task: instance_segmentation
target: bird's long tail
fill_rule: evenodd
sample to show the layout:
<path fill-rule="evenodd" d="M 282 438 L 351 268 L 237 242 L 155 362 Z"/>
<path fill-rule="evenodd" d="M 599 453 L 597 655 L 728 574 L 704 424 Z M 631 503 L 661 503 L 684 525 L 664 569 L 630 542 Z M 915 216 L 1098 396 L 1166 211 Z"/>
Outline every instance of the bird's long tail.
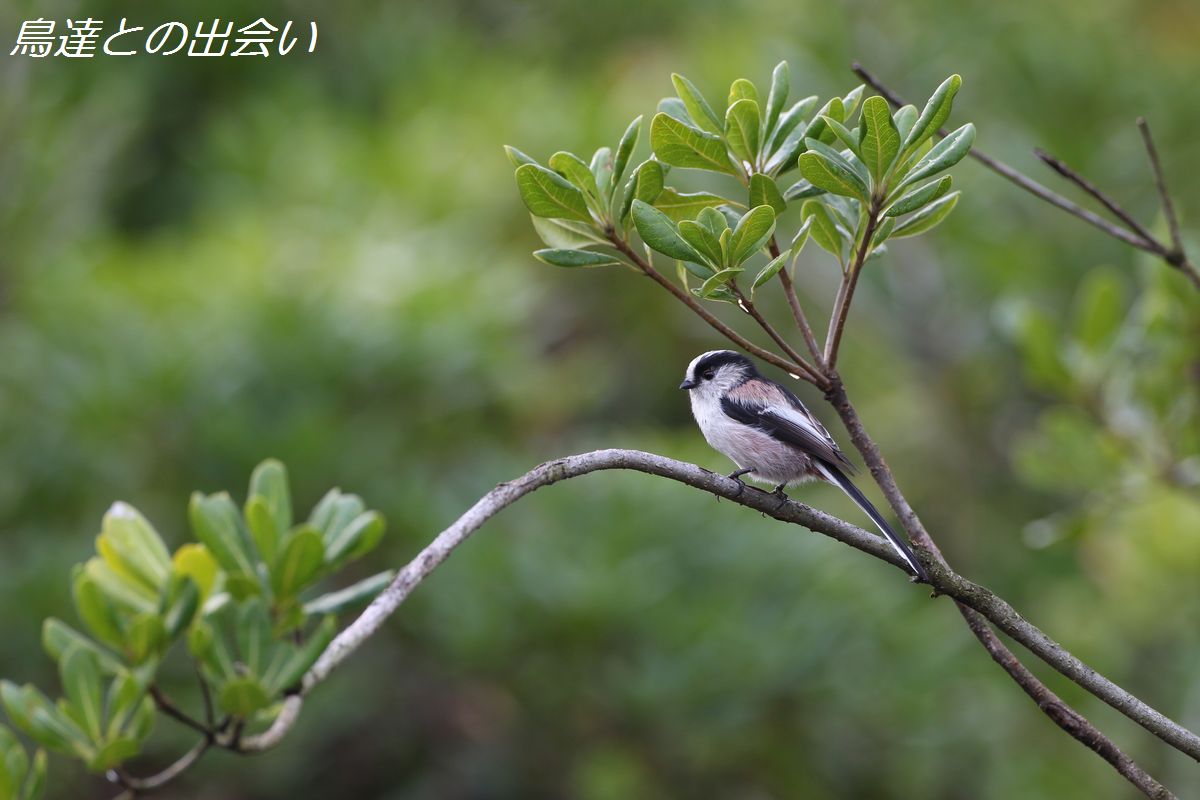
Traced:
<path fill-rule="evenodd" d="M 881 514 L 850 479 L 837 467 L 826 463 L 818 462 L 818 468 L 831 482 L 837 485 L 869 516 L 892 546 L 908 564 L 910 569 L 922 582 L 931 583 L 928 574 L 918 560 L 907 542 L 891 528 Z"/>

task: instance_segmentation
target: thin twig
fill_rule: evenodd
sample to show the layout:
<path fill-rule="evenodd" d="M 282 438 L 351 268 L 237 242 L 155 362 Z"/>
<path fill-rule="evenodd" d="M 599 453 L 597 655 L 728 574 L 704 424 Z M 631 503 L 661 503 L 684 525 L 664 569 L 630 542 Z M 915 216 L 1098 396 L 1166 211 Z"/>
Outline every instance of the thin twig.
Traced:
<path fill-rule="evenodd" d="M 785 354 L 804 369 L 807 374 L 806 378 L 819 387 L 823 385 L 823 380 L 815 367 L 790 345 L 787 341 L 761 313 L 750 298 L 748 298 L 736 284 L 730 284 L 743 311 L 750 315 L 776 344 L 783 350 Z"/>
<path fill-rule="evenodd" d="M 173 703 L 165 693 L 156 685 L 151 685 L 149 692 L 159 710 L 172 718 L 207 737 L 211 738 L 214 733 L 213 729 L 196 720 Z"/>
<path fill-rule="evenodd" d="M 1091 182 L 1069 166 L 1062 160 L 1036 147 L 1034 151 L 1035 156 L 1064 178 L 1076 185 L 1099 202 L 1148 244 L 1153 245 L 1155 240 L 1152 234 L 1143 226 L 1127 211 Z"/>
<path fill-rule="evenodd" d="M 1171 231 L 1172 245 L 1170 246 L 1147 234 L 1144 227 L 1135 223 L 1132 230 L 1116 225 L 1049 189 L 1010 166 L 974 147 L 969 154 L 990 169 L 1026 191 L 1088 223 L 1109 235 L 1137 249 L 1153 254 L 1185 275 L 1196 289 L 1200 290 L 1200 270 L 1188 260 L 1183 249 L 1173 205 L 1166 188 L 1156 150 L 1144 120 L 1139 118 L 1138 124 L 1143 136 L 1154 170 L 1159 192 Z M 857 62 L 853 62 L 851 70 L 897 108 L 906 104 L 904 99 L 884 85 Z M 1117 213 L 1113 207 L 1089 190 L 1089 194 L 1104 203 L 1109 210 Z M 1055 168 L 1061 174 L 1087 190 L 1077 179 Z M 1130 222 L 1132 217 L 1123 213 L 1119 215 L 1123 221 Z M 947 136 L 945 128 L 938 130 L 939 136 Z"/>
<path fill-rule="evenodd" d="M 802 379 L 813 381 L 812 377 L 807 375 L 803 366 L 787 360 L 749 341 L 712 314 L 691 296 L 664 276 L 613 231 L 609 234 L 610 240 L 619 251 L 628 258 L 647 276 L 666 289 L 721 334 L 744 350 L 781 369 Z"/>
<path fill-rule="evenodd" d="M 204 707 L 206 727 L 210 730 L 215 730 L 215 715 L 213 701 L 210 688 L 198 664 L 194 664 L 195 672 L 201 693 Z"/>
<path fill-rule="evenodd" d="M 786 265 L 779 273 L 779 279 L 783 286 L 786 298 L 796 325 L 800 331 L 808 349 L 814 360 L 818 373 L 822 372 L 824 368 L 823 354 L 801 304 L 789 271 Z M 776 240 L 773 236 L 769 243 L 770 252 L 773 258 L 779 257 L 781 252 Z M 824 379 L 822 375 L 820 387 L 824 389 Z"/>
<path fill-rule="evenodd" d="M 1173 247 L 1171 255 L 1183 256 L 1184 250 L 1180 229 L 1171 196 L 1167 188 L 1164 175 L 1158 153 L 1147 122 L 1143 117 L 1138 117 L 1136 123 L 1142 136 L 1153 171 L 1164 214 L 1167 220 Z"/>
<path fill-rule="evenodd" d="M 1114 237 L 1136 248 L 1160 255 L 1158 249 L 1135 234 L 1114 224 L 1053 191 L 1001 161 L 974 147 L 968 153 L 982 164 L 1021 188 Z M 904 99 L 885 86 L 872 74 L 856 62 L 851 66 L 854 73 L 871 86 L 897 108 L 906 104 Z M 943 128 L 937 132 L 944 137 L 948 132 Z"/>
<path fill-rule="evenodd" d="M 163 770 L 151 776 L 140 778 L 132 776 L 122 770 L 111 770 L 108 774 L 109 780 L 125 788 L 132 796 L 153 791 L 165 785 L 175 779 L 200 759 L 211 745 L 211 741 L 205 737 L 179 759 Z"/>
<path fill-rule="evenodd" d="M 881 204 L 877 197 L 872 199 L 868 209 L 863 237 L 848 270 L 843 277 L 831 316 L 829 330 L 827 335 L 823 366 L 826 373 L 835 368 L 841 340 L 859 276 L 870 253 L 872 241 L 878 222 L 881 209 Z"/>

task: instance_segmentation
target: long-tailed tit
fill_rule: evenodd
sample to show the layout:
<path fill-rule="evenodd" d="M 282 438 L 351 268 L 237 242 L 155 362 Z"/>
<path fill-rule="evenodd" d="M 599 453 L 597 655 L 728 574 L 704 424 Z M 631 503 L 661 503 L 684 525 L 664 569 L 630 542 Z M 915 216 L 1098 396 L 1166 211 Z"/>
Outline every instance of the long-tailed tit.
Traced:
<path fill-rule="evenodd" d="M 764 483 L 776 484 L 775 492 L 784 498 L 784 488 L 813 478 L 836 484 L 869 516 L 919 580 L 929 583 L 929 577 L 906 541 L 891 528 L 880 513 L 845 474 L 855 469 L 825 428 L 790 390 L 760 375 L 750 359 L 729 349 L 702 353 L 690 362 L 680 388 L 689 391 L 692 412 L 705 438 L 711 446 L 734 461 L 738 468 L 728 476 L 739 480 L 742 475 Z"/>

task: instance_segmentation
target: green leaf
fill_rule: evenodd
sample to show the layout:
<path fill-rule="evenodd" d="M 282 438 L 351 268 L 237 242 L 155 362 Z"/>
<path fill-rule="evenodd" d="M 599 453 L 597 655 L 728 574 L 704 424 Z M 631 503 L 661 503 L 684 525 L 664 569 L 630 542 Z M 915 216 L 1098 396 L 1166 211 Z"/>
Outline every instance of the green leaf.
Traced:
<path fill-rule="evenodd" d="M 102 558 L 95 557 L 90 559 L 84 564 L 83 573 L 99 590 L 107 600 L 126 610 L 136 612 L 153 610 L 157 599 L 154 593 L 142 583 L 118 573 Z"/>
<path fill-rule="evenodd" d="M 188 632 L 188 650 L 204 667 L 212 679 L 219 681 L 228 680 L 237 674 L 233 659 L 223 637 L 218 634 L 212 626 L 206 622 L 197 622 Z"/>
<path fill-rule="evenodd" d="M 335 570 L 352 559 L 360 557 L 374 548 L 383 537 L 385 530 L 385 520 L 379 512 L 369 510 L 359 515 L 325 543 L 325 561 Z M 589 255 L 603 255 L 581 251 L 565 251 Z M 614 258 L 612 263 L 622 264 Z"/>
<path fill-rule="evenodd" d="M 166 642 L 166 633 L 163 619 L 156 613 L 148 612 L 137 615 L 131 623 L 126 634 L 126 652 L 133 664 L 141 664 L 156 656 L 160 655 Z"/>
<path fill-rule="evenodd" d="M 88 769 L 96 773 L 102 773 L 119 766 L 126 761 L 136 756 L 140 750 L 140 743 L 131 737 L 121 737 L 105 743 L 88 762 Z"/>
<path fill-rule="evenodd" d="M 914 105 L 904 105 L 896 111 L 893 118 L 898 132 L 901 137 L 902 141 L 909 135 L 918 117 L 918 112 Z"/>
<path fill-rule="evenodd" d="M 786 61 L 782 61 L 773 69 L 771 85 L 768 97 L 764 122 L 764 139 L 773 131 L 789 92 L 789 69 Z"/>
<path fill-rule="evenodd" d="M 957 203 L 961 192 L 953 192 L 922 210 L 896 226 L 890 238 L 901 238 L 916 235 L 930 230 L 947 217 Z"/>
<path fill-rule="evenodd" d="M 802 179 L 791 185 L 784 193 L 784 196 L 787 201 L 809 198 L 827 194 L 826 190 L 817 187 L 807 180 Z"/>
<path fill-rule="evenodd" d="M 968 123 L 950 134 L 930 150 L 928 154 L 913 166 L 904 179 L 901 185 L 909 185 L 932 176 L 953 166 L 963 159 L 969 153 L 975 138 L 974 124 Z"/>
<path fill-rule="evenodd" d="M 104 734 L 106 738 L 114 738 L 123 730 L 146 692 L 146 684 L 131 672 L 123 670 L 111 683 L 107 696 L 106 708 L 107 726 Z"/>
<path fill-rule="evenodd" d="M 42 644 L 48 655 L 56 661 L 61 662 L 68 651 L 75 649 L 90 652 L 96 660 L 99 668 L 104 675 L 114 675 L 123 670 L 123 665 L 114 655 L 57 618 L 48 618 L 43 622 L 42 635 Z"/>
<path fill-rule="evenodd" d="M 235 678 L 225 683 L 218 692 L 218 704 L 222 711 L 236 718 L 245 719 L 271 704 L 271 700 L 265 689 L 255 677 L 248 677 Z"/>
<path fill-rule="evenodd" d="M 224 492 L 207 496 L 197 492 L 192 495 L 189 505 L 189 518 L 194 534 L 205 546 L 208 551 L 227 572 L 255 576 L 254 560 L 251 556 L 246 539 L 241 530 L 240 516 L 228 494 Z"/>
<path fill-rule="evenodd" d="M 700 296 L 711 299 L 716 296 L 717 291 L 722 289 L 739 274 L 743 271 L 741 268 L 728 268 L 717 272 L 706 280 L 699 291 Z"/>
<path fill-rule="evenodd" d="M 327 614 L 336 614 L 348 608 L 363 604 L 372 600 L 389 585 L 395 576 L 395 570 L 386 570 L 355 583 L 343 589 L 324 594 L 304 604 L 303 609 L 305 614 L 313 616 Z"/>
<path fill-rule="evenodd" d="M 531 213 L 537 216 L 564 219 L 572 219 L 587 222 L 592 222 L 583 194 L 570 183 L 553 171 L 534 164 L 526 164 L 516 169 L 515 175 L 522 199 Z"/>
<path fill-rule="evenodd" d="M 0 725 L 0 800 L 17 800 L 20 796 L 20 789 L 25 780 L 29 765 L 28 757 L 23 747 L 13 732 L 5 726 Z"/>
<path fill-rule="evenodd" d="M 201 603 L 201 593 L 196 583 L 188 576 L 177 573 L 173 576 L 165 597 L 166 603 L 162 615 L 164 629 L 167 640 L 172 640 L 182 632 L 192 621 Z"/>
<path fill-rule="evenodd" d="M 589 165 L 577 156 L 565 151 L 560 151 L 553 154 L 548 161 L 550 167 L 564 177 L 584 194 L 590 208 L 599 213 L 601 197 L 596 178 Z"/>
<path fill-rule="evenodd" d="M 835 138 L 839 141 L 857 157 L 859 154 L 859 136 L 856 131 L 852 131 L 847 128 L 840 122 L 831 117 L 825 116 L 822 119 L 827 129 L 833 132 Z"/>
<path fill-rule="evenodd" d="M 935 91 L 904 140 L 902 150 L 906 156 L 923 142 L 933 136 L 950 116 L 953 100 L 961 85 L 961 77 L 956 74 L 945 80 Z"/>
<path fill-rule="evenodd" d="M 321 534 L 314 527 L 306 526 L 297 531 L 285 544 L 271 570 L 271 585 L 277 599 L 287 598 L 295 596 L 313 580 L 317 577 L 324 565 L 325 547 Z"/>
<path fill-rule="evenodd" d="M 170 572 L 170 556 L 160 536 L 138 511 L 126 503 L 118 502 L 113 504 L 103 518 L 102 531 L 96 542 L 99 554 L 116 572 L 135 581 L 140 581 L 156 593 Z"/>
<path fill-rule="evenodd" d="M 862 115 L 863 136 L 860 152 L 860 156 L 878 185 L 882 182 L 899 153 L 901 140 L 887 102 L 884 98 L 877 96 L 869 97 L 863 104 Z"/>
<path fill-rule="evenodd" d="M 103 698 L 99 668 L 96 656 L 87 648 L 73 647 L 68 649 L 59 662 L 62 684 L 69 702 L 75 709 L 85 731 L 93 742 L 100 740 L 103 732 Z"/>
<path fill-rule="evenodd" d="M 809 151 L 801 155 L 799 161 L 800 171 L 804 178 L 817 187 L 838 195 L 846 196 L 865 201 L 868 197 L 868 188 L 844 159 L 838 161 L 825 154 Z"/>
<path fill-rule="evenodd" d="M 270 676 L 270 688 L 276 693 L 298 687 L 303 677 L 328 646 L 336 634 L 336 623 L 333 615 L 327 615 L 300 648 L 296 649 L 277 674 Z"/>
<path fill-rule="evenodd" d="M 667 256 L 685 261 L 702 262 L 702 257 L 680 235 L 676 227 L 667 215 L 642 201 L 634 200 L 632 207 L 632 216 L 639 235 L 650 248 Z"/>
<path fill-rule="evenodd" d="M 751 176 L 749 186 L 749 205 L 752 207 L 764 205 L 769 205 L 779 216 L 786 208 L 786 202 L 773 178 L 759 172 Z"/>
<path fill-rule="evenodd" d="M 753 291 L 766 283 L 778 274 L 785 265 L 791 253 L 783 253 L 770 261 L 759 273 L 754 280 L 752 285 L 751 292 L 753 297 Z"/>
<path fill-rule="evenodd" d="M 819 201 L 810 199 L 803 204 L 801 211 L 801 218 L 807 222 L 811 219 L 810 237 L 822 248 L 841 259 L 843 246 L 843 238 L 834 219 L 825 205 Z"/>
<path fill-rule="evenodd" d="M 589 166 L 590 171 L 597 185 L 602 207 L 598 216 L 605 217 L 604 209 L 607 205 L 612 193 L 613 157 L 611 149 L 607 147 L 601 147 L 594 154 Z"/>
<path fill-rule="evenodd" d="M 702 209 L 731 203 L 726 198 L 706 192 L 682 193 L 668 186 L 661 191 L 657 199 L 653 202 L 653 206 L 664 213 L 671 219 L 676 222 L 687 219 L 695 219 Z"/>
<path fill-rule="evenodd" d="M 737 174 L 728 157 L 724 142 L 721 137 L 690 126 L 663 113 L 659 113 L 652 119 L 650 137 L 651 145 L 658 159 L 665 163 L 681 167 L 704 169 L 730 174 Z"/>
<path fill-rule="evenodd" d="M 45 790 L 47 766 L 47 757 L 45 752 L 39 749 L 35 755 L 32 768 L 25 783 L 22 800 L 41 800 Z"/>
<path fill-rule="evenodd" d="M 720 119 L 698 89 L 684 76 L 677 74 L 672 74 L 671 79 L 678 95 L 683 104 L 692 123 L 705 131 L 718 134 L 722 132 L 722 125 Z"/>
<path fill-rule="evenodd" d="M 730 228 L 729 222 L 725 215 L 719 209 L 712 207 L 702 209 L 697 216 L 695 221 L 708 229 L 715 238 L 719 240 L 723 233 Z"/>
<path fill-rule="evenodd" d="M 849 119 L 857 108 L 860 101 L 865 90 L 865 84 L 860 84 L 841 99 L 844 112 L 841 118 L 843 121 Z"/>
<path fill-rule="evenodd" d="M 653 159 L 649 159 L 638 166 L 634 171 L 626 185 L 624 192 L 624 199 L 619 219 L 623 223 L 628 217 L 634 198 L 652 204 L 663 190 L 664 172 L 661 163 Z"/>
<path fill-rule="evenodd" d="M 507 156 L 514 168 L 519 167 L 525 164 L 538 164 L 536 160 L 514 147 L 505 145 L 504 149 Z"/>
<path fill-rule="evenodd" d="M 272 638 L 271 622 L 264 602 L 257 598 L 240 606 L 237 610 L 237 617 L 235 631 L 239 660 L 246 668 L 251 675 L 259 675 L 265 665 Z"/>
<path fill-rule="evenodd" d="M 775 211 L 768 205 L 762 205 L 752 209 L 743 216 L 732 233 L 729 246 L 730 250 L 729 263 L 733 266 L 739 266 L 764 245 L 774 232 L 775 222 Z"/>
<path fill-rule="evenodd" d="M 251 475 L 248 497 L 261 497 L 266 503 L 268 511 L 277 531 L 281 532 L 289 530 L 293 524 L 292 505 L 287 470 L 283 463 L 276 459 L 266 459 L 257 465 Z"/>
<path fill-rule="evenodd" d="M 614 188 L 622 179 L 630 157 L 636 145 L 642 123 L 643 118 L 640 114 L 630 124 L 620 139 L 614 159 L 611 184 Z"/>
<path fill-rule="evenodd" d="M 667 97 L 660 100 L 657 107 L 657 112 L 664 113 L 688 124 L 692 124 L 690 115 L 686 106 L 683 101 L 676 97 Z"/>
<path fill-rule="evenodd" d="M 756 162 L 760 143 L 760 121 L 758 104 L 753 99 L 738 99 L 728 108 L 725 121 L 725 136 L 729 149 L 740 159 L 750 165 L 751 169 Z"/>
<path fill-rule="evenodd" d="M 794 104 L 790 109 L 782 114 L 775 129 L 770 135 L 767 149 L 768 153 L 774 154 L 791 134 L 799 128 L 800 124 L 814 109 L 819 99 L 814 95 L 803 99 Z"/>
<path fill-rule="evenodd" d="M 577 221 L 539 217 L 531 215 L 532 224 L 539 237 L 550 247 L 556 249 L 581 249 L 599 244 L 608 243 L 596 233 L 596 229 L 591 225 Z"/>
<path fill-rule="evenodd" d="M 624 263 L 614 255 L 589 251 L 569 249 L 541 249 L 533 252 L 534 257 L 546 264 L 566 268 L 612 266 L 620 266 Z"/>
<path fill-rule="evenodd" d="M 727 106 L 731 106 L 743 99 L 751 100 L 758 106 L 759 97 L 757 89 L 753 83 L 747 79 L 741 78 L 734 81 L 731 86 L 727 102 Z"/>
<path fill-rule="evenodd" d="M 945 176 L 939 180 L 929 183 L 915 189 L 902 196 L 888 207 L 884 212 L 886 217 L 896 217 L 913 212 L 945 194 L 952 185 L 952 176 Z"/>
<path fill-rule="evenodd" d="M 684 240 L 706 258 L 706 263 L 719 268 L 722 262 L 722 254 L 718 236 L 714 235 L 707 227 L 691 220 L 683 220 L 678 223 L 678 232 Z"/>
<path fill-rule="evenodd" d="M 824 118 L 831 118 L 841 121 L 845 119 L 844 107 L 840 98 L 832 98 L 817 114 L 807 126 L 799 126 L 788 135 L 765 166 L 764 171 L 772 174 L 785 172 L 797 166 L 796 158 L 806 147 L 806 140 L 810 138 L 817 139 L 826 134 L 833 138 L 833 134 L 828 128 Z"/>
<path fill-rule="evenodd" d="M 189 577 L 195 584 L 199 592 L 199 604 L 206 602 L 214 588 L 219 570 L 219 565 L 205 546 L 197 543 L 188 543 L 180 547 L 176 552 L 173 558 L 173 567 L 176 575 L 183 575 Z"/>
<path fill-rule="evenodd" d="M 802 251 L 810 236 L 810 232 L 813 224 L 813 217 L 811 216 L 805 219 L 793 238 L 792 242 L 788 251 L 792 259 L 795 259 Z"/>
<path fill-rule="evenodd" d="M 121 648 L 123 640 L 115 608 L 104 593 L 86 573 L 83 567 L 75 567 L 72 578 L 72 594 L 77 613 L 90 632 L 98 639 L 111 647 Z"/>

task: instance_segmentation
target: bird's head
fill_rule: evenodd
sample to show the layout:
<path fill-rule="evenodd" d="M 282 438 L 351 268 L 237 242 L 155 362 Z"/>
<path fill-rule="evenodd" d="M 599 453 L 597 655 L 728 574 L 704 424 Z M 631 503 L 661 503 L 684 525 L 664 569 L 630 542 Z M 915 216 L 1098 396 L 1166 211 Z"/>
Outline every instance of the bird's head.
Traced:
<path fill-rule="evenodd" d="M 694 397 L 717 399 L 733 388 L 755 376 L 757 372 L 752 362 L 742 354 L 729 350 L 720 350 L 703 353 L 692 360 L 686 370 L 684 379 L 679 388 L 692 392 Z"/>

